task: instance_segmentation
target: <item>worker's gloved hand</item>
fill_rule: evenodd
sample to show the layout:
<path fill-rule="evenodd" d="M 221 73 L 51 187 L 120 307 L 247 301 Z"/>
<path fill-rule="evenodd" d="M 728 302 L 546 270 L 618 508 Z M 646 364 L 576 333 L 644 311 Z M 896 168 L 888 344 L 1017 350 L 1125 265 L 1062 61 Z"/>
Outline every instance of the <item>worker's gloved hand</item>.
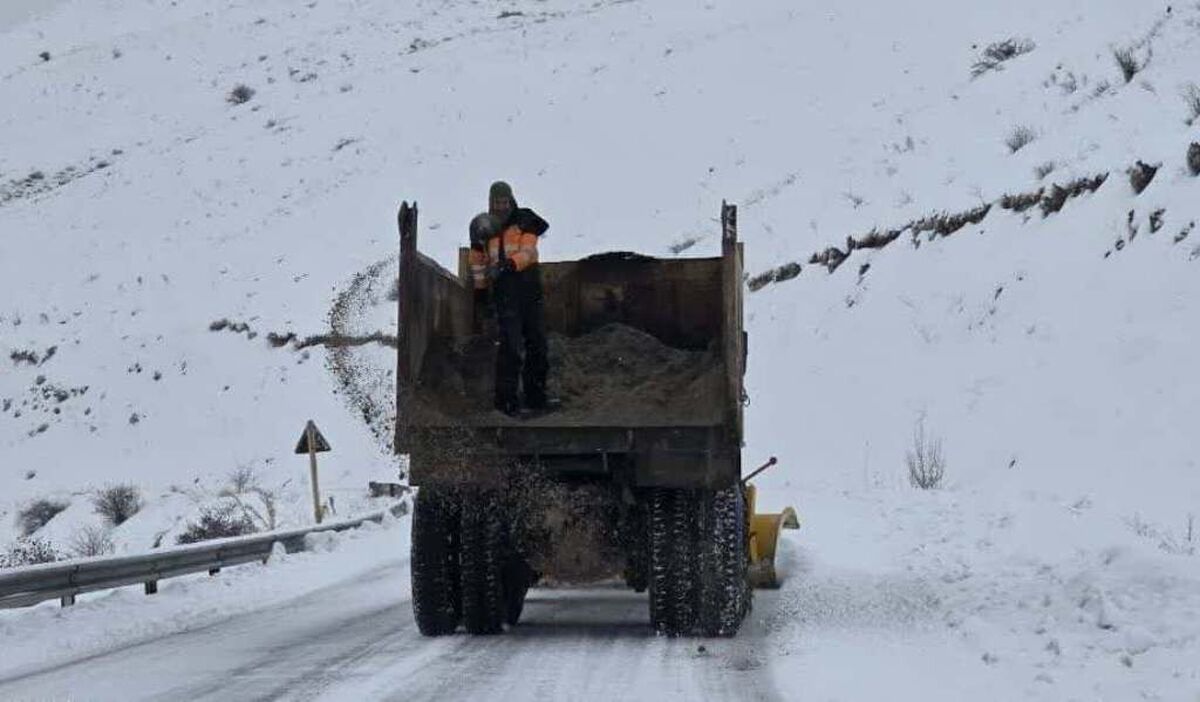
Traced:
<path fill-rule="evenodd" d="M 516 269 L 515 263 L 510 259 L 504 259 L 498 264 L 494 264 L 489 266 L 486 272 L 486 276 L 489 283 L 493 283 L 503 274 L 509 272 L 514 272 Z"/>

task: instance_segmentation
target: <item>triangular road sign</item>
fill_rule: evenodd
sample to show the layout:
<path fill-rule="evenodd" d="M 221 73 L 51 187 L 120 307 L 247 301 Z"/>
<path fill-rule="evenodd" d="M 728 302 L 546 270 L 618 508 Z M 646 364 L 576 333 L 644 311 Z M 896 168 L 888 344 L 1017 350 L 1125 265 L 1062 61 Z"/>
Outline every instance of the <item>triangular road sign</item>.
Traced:
<path fill-rule="evenodd" d="M 309 420 L 297 444 L 295 451 L 296 454 L 303 454 L 310 453 L 309 437 L 311 436 L 313 441 L 312 452 L 327 452 L 331 450 L 330 445 L 317 428 L 313 421 Z"/>

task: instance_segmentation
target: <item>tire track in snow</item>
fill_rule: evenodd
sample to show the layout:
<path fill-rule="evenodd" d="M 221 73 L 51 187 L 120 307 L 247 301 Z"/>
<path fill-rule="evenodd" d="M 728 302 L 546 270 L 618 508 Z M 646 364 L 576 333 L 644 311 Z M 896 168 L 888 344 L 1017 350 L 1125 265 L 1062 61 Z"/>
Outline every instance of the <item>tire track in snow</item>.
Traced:
<path fill-rule="evenodd" d="M 717 699 L 778 700 L 769 668 L 768 631 L 761 615 L 748 622 L 741 636 L 734 639 L 667 639 L 655 636 L 646 621 L 646 597 L 615 587 L 584 590 L 533 590 L 524 622 L 500 636 L 481 637 L 464 634 L 428 639 L 417 632 L 409 611 L 410 601 L 403 586 L 405 567 L 393 563 L 352 581 L 325 588 L 286 603 L 120 649 L 0 683 L 0 699 L 49 698 L 203 700 L 483 699 L 487 698 L 555 700 L 581 695 L 618 699 Z M 772 593 L 760 599 L 759 609 L 770 615 L 778 599 Z"/>
<path fill-rule="evenodd" d="M 357 581 L 325 586 L 291 600 L 255 611 L 235 614 L 201 626 L 139 640 L 59 665 L 19 673 L 0 680 L 0 699 L 128 699 L 133 689 L 138 699 L 214 699 L 247 698 L 245 691 L 270 680 L 262 671 L 280 673 L 296 664 L 285 659 L 288 652 L 309 643 L 338 642 L 337 632 L 352 629 L 340 639 L 347 646 L 368 627 L 387 621 L 386 632 L 403 634 L 405 627 L 411 628 L 406 599 L 390 602 L 373 596 L 378 582 L 396 582 L 404 573 L 404 566 L 393 561 L 361 575 Z M 347 661 L 356 653 L 352 651 L 339 656 Z"/>
<path fill-rule="evenodd" d="M 617 587 L 582 590 L 533 590 L 522 623 L 498 637 L 451 636 L 455 644 L 428 677 L 406 680 L 400 692 L 384 698 L 399 702 L 406 699 L 483 698 L 557 700 L 579 695 L 626 700 L 695 699 L 778 700 L 783 698 L 774 688 L 766 648 L 768 631 L 761 620 L 748 620 L 741 635 L 734 639 L 665 638 L 656 636 L 647 623 L 646 597 Z M 770 592 L 759 607 L 771 613 L 778 599 Z"/>

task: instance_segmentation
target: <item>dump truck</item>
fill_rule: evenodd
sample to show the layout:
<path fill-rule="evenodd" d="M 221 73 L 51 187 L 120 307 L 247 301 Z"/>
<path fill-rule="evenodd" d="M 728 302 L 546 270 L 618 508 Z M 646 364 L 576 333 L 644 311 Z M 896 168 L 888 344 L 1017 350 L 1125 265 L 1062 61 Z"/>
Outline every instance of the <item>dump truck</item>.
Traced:
<path fill-rule="evenodd" d="M 418 251 L 418 209 L 406 202 L 400 206 L 396 452 L 408 456 L 409 483 L 415 487 L 411 547 L 412 606 L 419 631 L 431 636 L 453 633 L 461 624 L 472 634 L 496 634 L 519 621 L 528 589 L 537 583 L 558 586 L 617 581 L 648 595 L 649 623 L 664 635 L 735 635 L 750 606 L 753 585 L 777 585 L 773 561 L 779 529 L 798 526 L 794 512 L 753 515 L 754 490 L 742 480 L 743 384 L 749 339 L 743 329 L 743 261 L 735 206 L 723 204 L 720 257 L 661 259 L 626 253 L 609 253 L 576 260 L 539 263 L 545 294 L 545 321 L 550 341 L 550 388 L 563 402 L 553 411 L 514 418 L 493 409 L 494 331 L 473 287 L 466 248 L 461 249 L 456 274 Z"/>

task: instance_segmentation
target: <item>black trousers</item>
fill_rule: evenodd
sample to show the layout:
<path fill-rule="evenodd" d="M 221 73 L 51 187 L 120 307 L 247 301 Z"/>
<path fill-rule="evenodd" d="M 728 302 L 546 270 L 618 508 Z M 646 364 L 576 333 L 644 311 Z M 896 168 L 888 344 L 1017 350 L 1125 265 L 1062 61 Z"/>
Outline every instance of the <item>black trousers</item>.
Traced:
<path fill-rule="evenodd" d="M 498 407 L 516 407 L 518 403 L 518 382 L 523 381 L 525 405 L 536 409 L 546 404 L 546 381 L 548 369 L 548 357 L 544 315 L 544 300 L 540 270 L 535 266 L 527 271 L 504 273 L 495 283 L 493 289 L 499 332 L 499 341 L 495 372 L 495 402 Z"/>

